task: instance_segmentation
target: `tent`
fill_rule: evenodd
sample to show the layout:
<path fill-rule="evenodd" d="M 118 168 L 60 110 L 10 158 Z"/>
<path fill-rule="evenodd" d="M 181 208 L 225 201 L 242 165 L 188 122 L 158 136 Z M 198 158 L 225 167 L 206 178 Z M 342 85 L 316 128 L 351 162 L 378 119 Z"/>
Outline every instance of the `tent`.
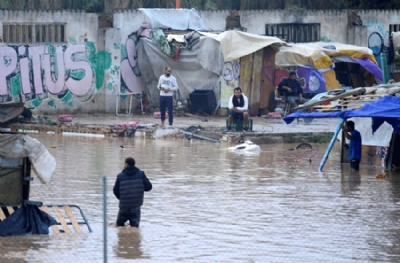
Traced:
<path fill-rule="evenodd" d="M 307 113 L 300 110 L 293 113 L 285 117 L 284 120 L 289 125 L 294 119 L 301 118 L 340 118 L 344 119 L 356 117 L 367 117 L 372 118 L 372 133 L 376 132 L 379 127 L 385 122 L 391 125 L 396 132 L 400 134 L 400 97 L 394 96 L 385 96 L 380 98 L 373 102 L 364 105 L 361 109 L 355 110 L 347 110 L 339 112 L 317 112 Z"/>
<path fill-rule="evenodd" d="M 344 83 L 339 83 L 342 78 L 352 78 L 353 86 L 369 86 L 375 83 L 379 83 L 383 80 L 383 76 L 382 72 L 378 66 L 371 50 L 366 47 L 361 47 L 339 43 L 329 42 L 317 42 L 313 43 L 302 43 L 298 44 L 290 43 L 289 46 L 283 46 L 276 55 L 276 84 L 277 86 L 282 78 L 289 74 L 284 69 L 296 67 L 299 79 L 304 78 L 304 83 L 303 88 L 305 92 L 318 93 L 339 88 Z M 370 85 L 366 85 L 359 80 L 359 74 L 349 76 L 347 69 L 343 74 L 337 75 L 335 71 L 335 64 L 340 62 L 349 63 L 352 65 L 359 64 L 366 70 L 363 73 L 364 77 L 368 79 Z"/>

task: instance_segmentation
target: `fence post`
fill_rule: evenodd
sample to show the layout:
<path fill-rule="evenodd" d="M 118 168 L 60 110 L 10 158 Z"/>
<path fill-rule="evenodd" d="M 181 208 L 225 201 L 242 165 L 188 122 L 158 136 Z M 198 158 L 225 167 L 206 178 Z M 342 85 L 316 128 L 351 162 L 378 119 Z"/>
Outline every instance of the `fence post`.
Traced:
<path fill-rule="evenodd" d="M 105 174 L 103 177 L 103 236 L 103 253 L 104 263 L 107 263 L 107 184 L 106 180 L 107 178 Z"/>

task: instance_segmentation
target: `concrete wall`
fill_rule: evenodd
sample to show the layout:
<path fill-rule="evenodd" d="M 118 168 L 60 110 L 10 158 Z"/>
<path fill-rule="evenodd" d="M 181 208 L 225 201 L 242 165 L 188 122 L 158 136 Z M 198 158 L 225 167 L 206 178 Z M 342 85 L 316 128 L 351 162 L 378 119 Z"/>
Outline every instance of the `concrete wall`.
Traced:
<path fill-rule="evenodd" d="M 0 101 L 18 101 L 18 94 L 22 94 L 28 107 L 34 107 L 43 112 L 54 113 L 79 112 L 90 112 L 105 111 L 104 99 L 95 100 L 96 97 L 104 98 L 104 89 L 102 90 L 106 63 L 103 63 L 111 56 L 106 52 L 97 50 L 96 45 L 98 38 L 98 15 L 81 12 L 53 11 L 8 11 L 0 10 L 0 29 L 4 22 L 11 23 L 66 23 L 65 33 L 67 42 L 61 43 L 28 44 L 12 43 L 5 43 L 0 46 Z"/>
<path fill-rule="evenodd" d="M 400 10 L 370 10 L 368 11 L 364 10 L 359 13 L 364 25 L 368 27 L 368 36 L 367 41 L 368 47 L 372 49 L 380 65 L 380 53 L 385 52 L 389 49 L 389 39 L 390 35 L 389 28 L 390 24 L 395 24 L 400 25 Z"/>
<path fill-rule="evenodd" d="M 130 35 L 137 31 L 147 18 L 138 10 L 115 11 L 114 15 L 113 28 L 99 29 L 98 15 L 76 11 L 8 11 L 0 10 L 0 32 L 2 36 L 2 23 L 66 23 L 66 35 L 67 39 L 66 43 L 40 44 L 0 43 L 0 102 L 18 100 L 18 94 L 22 94 L 29 107 L 35 107 L 44 112 L 55 113 L 78 112 L 115 112 L 115 92 L 131 92 L 141 91 L 144 86 L 138 69 L 136 48 L 137 40 Z M 265 35 L 265 25 L 277 23 L 321 23 L 321 40 L 355 44 L 372 47 L 379 61 L 379 54 L 385 51 L 389 45 L 389 24 L 400 24 L 400 11 L 358 11 L 365 28 L 348 27 L 347 11 L 305 11 L 265 10 L 257 11 L 249 10 L 239 12 L 242 27 L 246 28 L 247 32 Z M 218 31 L 225 30 L 226 17 L 230 14 L 226 9 L 219 11 L 201 11 L 200 14 L 206 29 Z M 165 11 L 175 13 L 173 9 Z"/>
<path fill-rule="evenodd" d="M 327 40 L 341 42 L 345 43 L 347 39 L 347 12 L 342 10 L 324 11 L 320 10 L 298 11 L 276 10 L 248 10 L 239 12 L 241 24 L 241 26 L 247 29 L 247 32 L 257 34 L 265 35 L 265 24 L 286 23 L 321 23 L 321 38 Z M 230 12 L 226 11 L 201 11 L 200 14 L 207 28 L 215 30 L 225 30 L 225 21 Z"/>

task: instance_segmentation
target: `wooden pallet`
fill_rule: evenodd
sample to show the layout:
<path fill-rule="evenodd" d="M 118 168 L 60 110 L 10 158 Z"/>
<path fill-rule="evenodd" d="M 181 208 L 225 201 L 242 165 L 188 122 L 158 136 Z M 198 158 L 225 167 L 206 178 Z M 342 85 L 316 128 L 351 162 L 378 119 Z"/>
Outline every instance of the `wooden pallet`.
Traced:
<path fill-rule="evenodd" d="M 39 207 L 43 212 L 48 214 L 56 220 L 57 224 L 51 226 L 51 233 L 55 234 L 64 233 L 68 234 L 73 233 L 82 233 L 84 232 L 81 227 L 81 225 L 86 225 L 89 232 L 93 232 L 92 231 L 82 211 L 78 206 L 74 205 L 43 205 Z M 0 206 L 0 221 L 4 220 L 15 212 L 19 208 L 15 206 Z"/>
<path fill-rule="evenodd" d="M 397 87 L 389 89 L 384 93 L 378 93 L 378 88 L 359 88 L 351 90 L 335 95 L 327 95 L 311 103 L 301 105 L 295 109 L 311 111 L 320 111 L 329 112 L 336 111 L 353 110 L 362 108 L 367 103 L 373 102 L 382 97 L 388 95 L 392 95 L 400 92 L 400 88 Z M 327 105 L 325 104 L 330 103 Z"/>

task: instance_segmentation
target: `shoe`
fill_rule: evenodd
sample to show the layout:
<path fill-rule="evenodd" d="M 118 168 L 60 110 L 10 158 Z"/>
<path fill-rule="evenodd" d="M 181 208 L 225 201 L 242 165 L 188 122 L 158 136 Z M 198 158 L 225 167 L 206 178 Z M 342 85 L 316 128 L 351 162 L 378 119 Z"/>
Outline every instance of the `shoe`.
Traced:
<path fill-rule="evenodd" d="M 248 132 L 249 128 L 248 130 L 248 127 L 244 127 L 243 130 L 243 131 Z"/>
<path fill-rule="evenodd" d="M 227 129 L 227 131 L 232 131 L 232 127 L 230 126 L 228 126 Z"/>

